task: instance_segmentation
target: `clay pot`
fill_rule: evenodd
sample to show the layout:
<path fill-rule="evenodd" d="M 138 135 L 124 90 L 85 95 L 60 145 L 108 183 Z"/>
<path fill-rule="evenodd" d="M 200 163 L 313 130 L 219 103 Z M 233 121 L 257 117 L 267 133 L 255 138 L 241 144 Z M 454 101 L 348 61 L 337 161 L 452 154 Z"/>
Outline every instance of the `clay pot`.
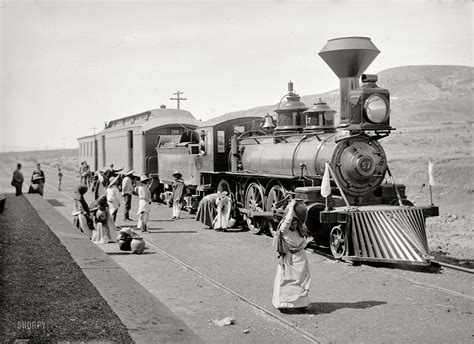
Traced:
<path fill-rule="evenodd" d="M 118 241 L 119 249 L 122 251 L 130 251 L 131 249 L 131 241 L 129 240 L 125 240 L 121 239 Z"/>
<path fill-rule="evenodd" d="M 145 248 L 145 240 L 144 242 L 143 238 L 133 238 L 131 243 L 131 247 L 132 253 L 138 254 L 142 254 Z"/>

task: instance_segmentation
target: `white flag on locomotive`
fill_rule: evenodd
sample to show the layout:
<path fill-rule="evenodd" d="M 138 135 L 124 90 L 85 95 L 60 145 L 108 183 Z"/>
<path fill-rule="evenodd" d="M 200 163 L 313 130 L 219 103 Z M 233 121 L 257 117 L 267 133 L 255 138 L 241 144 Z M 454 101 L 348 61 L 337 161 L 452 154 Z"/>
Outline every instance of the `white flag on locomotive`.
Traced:
<path fill-rule="evenodd" d="M 331 193 L 330 179 L 329 172 L 329 167 L 327 161 L 325 164 L 325 170 L 322 181 L 321 188 L 321 195 L 324 197 L 328 197 Z"/>
<path fill-rule="evenodd" d="M 429 184 L 430 186 L 434 186 L 435 184 L 435 182 L 433 174 L 433 168 L 434 166 L 430 159 L 429 161 L 428 168 L 429 180 Z"/>

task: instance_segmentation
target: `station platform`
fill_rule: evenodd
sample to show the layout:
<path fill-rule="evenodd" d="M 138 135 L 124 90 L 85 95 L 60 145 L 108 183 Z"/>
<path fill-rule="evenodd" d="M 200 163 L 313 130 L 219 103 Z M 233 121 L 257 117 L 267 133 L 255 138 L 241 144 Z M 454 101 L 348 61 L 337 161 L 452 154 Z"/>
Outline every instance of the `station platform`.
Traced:
<path fill-rule="evenodd" d="M 69 257 L 80 269 L 84 277 L 88 279 L 125 327 L 133 342 L 138 343 L 204 343 L 180 318 L 148 291 L 138 283 L 121 267 L 102 250 L 80 233 L 44 198 L 35 194 L 27 194 L 17 197 L 12 194 L 7 194 L 5 209 L 0 215 L 1 231 L 15 231 L 17 226 L 7 225 L 15 222 L 13 218 L 18 219 L 21 223 L 22 228 L 28 228 L 32 233 L 36 228 L 44 225 L 53 233 L 68 252 L 64 257 Z M 19 339 L 15 337 L 16 322 L 10 326 L 10 331 L 6 330 L 2 335 L 6 337 L 7 342 Z M 43 304 L 55 304 L 55 295 L 50 293 L 50 299 L 41 300 Z M 24 216 L 27 211 L 36 213 L 39 217 L 40 221 L 34 216 Z M 94 343 L 98 340 L 109 342 L 107 338 L 95 338 Z M 65 305 L 65 307 L 75 307 L 72 305 Z M 5 322 L 3 326 L 9 326 Z"/>

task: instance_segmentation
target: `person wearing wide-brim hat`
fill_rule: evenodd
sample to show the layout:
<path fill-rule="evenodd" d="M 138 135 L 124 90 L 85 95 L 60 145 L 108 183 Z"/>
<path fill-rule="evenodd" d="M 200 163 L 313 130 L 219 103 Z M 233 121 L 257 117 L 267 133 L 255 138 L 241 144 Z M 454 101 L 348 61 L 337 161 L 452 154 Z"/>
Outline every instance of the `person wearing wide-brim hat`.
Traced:
<path fill-rule="evenodd" d="M 285 215 L 281 221 L 275 233 L 273 244 L 279 255 L 279 260 L 275 276 L 272 302 L 275 307 L 284 312 L 290 309 L 297 310 L 302 310 L 309 306 L 309 300 L 308 296 L 310 284 L 310 277 L 308 261 L 305 251 L 305 247 L 312 239 L 308 232 L 304 223 L 307 217 L 307 208 L 303 202 L 302 203 L 292 199 L 285 210 Z"/>
<path fill-rule="evenodd" d="M 137 216 L 139 216 L 138 221 L 137 228 L 144 232 L 148 232 L 147 223 L 149 218 L 150 206 L 152 200 L 151 197 L 151 193 L 149 188 L 147 184 L 149 182 L 150 178 L 144 174 L 140 176 L 140 184 L 137 189 L 138 199 L 139 199 Z"/>
<path fill-rule="evenodd" d="M 42 195 L 42 191 L 40 188 L 42 184 L 42 179 L 43 179 L 40 174 L 34 173 L 33 174 L 31 178 L 31 183 L 28 192 L 30 194 L 37 194 L 35 193 Z"/>
<path fill-rule="evenodd" d="M 37 193 L 38 193 L 43 196 L 44 187 L 45 181 L 45 175 L 43 171 L 42 172 L 40 163 L 37 163 L 37 168 L 33 172 L 31 180 L 32 184 L 34 184 L 38 185 L 38 189 Z M 39 179 L 38 177 L 39 175 Z"/>
<path fill-rule="evenodd" d="M 120 206 L 121 202 L 121 195 L 117 185 L 120 177 L 119 176 L 115 176 L 110 179 L 110 182 L 107 188 L 107 200 L 109 208 L 110 215 L 111 215 L 114 222 L 115 223 L 118 210 Z"/>
<path fill-rule="evenodd" d="M 133 175 L 134 171 L 131 169 L 124 173 L 124 176 L 122 182 L 122 194 L 124 201 L 124 221 L 133 221 L 129 216 L 129 212 L 131 208 L 131 204 L 133 191 L 133 185 L 131 177 Z"/>
<path fill-rule="evenodd" d="M 173 182 L 172 186 L 173 198 L 173 215 L 172 219 L 175 220 L 179 219 L 180 213 L 181 208 L 185 193 L 185 186 L 184 182 L 182 178 L 182 174 L 178 171 L 175 171 L 172 175 L 175 179 Z"/>
<path fill-rule="evenodd" d="M 181 178 L 182 176 L 182 174 L 178 171 L 176 171 L 171 175 L 175 178 Z"/>

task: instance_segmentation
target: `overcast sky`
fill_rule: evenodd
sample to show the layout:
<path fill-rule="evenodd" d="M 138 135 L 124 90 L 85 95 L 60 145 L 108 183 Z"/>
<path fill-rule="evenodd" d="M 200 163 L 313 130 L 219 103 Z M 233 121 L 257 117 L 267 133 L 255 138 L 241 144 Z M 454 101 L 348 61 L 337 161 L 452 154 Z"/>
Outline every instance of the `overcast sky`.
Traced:
<path fill-rule="evenodd" d="M 230 112 L 278 102 L 285 92 L 289 79 L 295 83 L 295 91 L 302 95 L 324 92 L 338 87 L 338 79 L 317 54 L 328 39 L 346 36 L 369 36 L 381 53 L 366 72 L 375 73 L 387 68 L 405 65 L 435 64 L 472 65 L 472 1 L 349 1 L 224 1 L 40 1 L 2 0 L 1 5 L 1 69 L 2 75 L 0 133 L 0 151 L 77 147 L 77 137 L 93 134 L 93 128 L 102 129 L 105 121 L 157 108 L 162 104 L 176 108 L 176 102 L 169 99 L 179 89 L 187 99 L 180 106 L 203 120 Z"/>

